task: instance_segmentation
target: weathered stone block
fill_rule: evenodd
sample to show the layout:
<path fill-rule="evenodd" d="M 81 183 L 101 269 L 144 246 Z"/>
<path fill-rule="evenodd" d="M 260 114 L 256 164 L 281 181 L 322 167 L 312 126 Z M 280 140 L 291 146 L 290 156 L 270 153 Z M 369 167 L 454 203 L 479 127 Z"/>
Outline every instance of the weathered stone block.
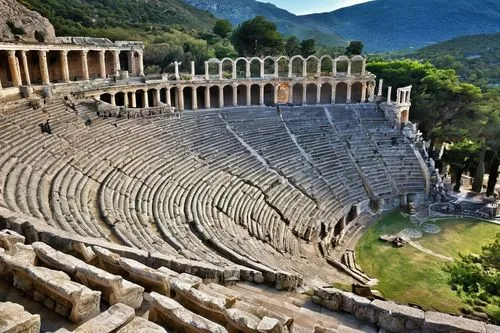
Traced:
<path fill-rule="evenodd" d="M 438 332 L 461 333 L 486 333 L 486 324 L 482 322 L 476 321 L 469 319 L 431 311 L 425 312 L 425 322 L 423 328 L 425 332 Z"/>
<path fill-rule="evenodd" d="M 424 313 L 422 310 L 413 308 L 407 306 L 399 305 L 395 303 L 378 300 L 374 300 L 372 303 L 377 319 L 377 323 L 380 327 L 392 332 L 404 332 L 411 330 L 420 329 L 424 323 Z"/>

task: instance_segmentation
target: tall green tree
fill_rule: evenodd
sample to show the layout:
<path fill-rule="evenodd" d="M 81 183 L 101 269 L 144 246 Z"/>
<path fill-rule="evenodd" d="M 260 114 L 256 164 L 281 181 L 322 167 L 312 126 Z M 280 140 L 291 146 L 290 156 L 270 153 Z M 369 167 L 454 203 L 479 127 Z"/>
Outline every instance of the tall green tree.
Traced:
<path fill-rule="evenodd" d="M 306 39 L 308 40 L 303 40 L 300 44 L 300 53 L 303 57 L 307 57 L 311 55 L 315 54 L 316 50 L 316 46 L 315 41 L 314 39 Z"/>
<path fill-rule="evenodd" d="M 263 16 L 258 16 L 253 19 L 242 23 L 233 33 L 232 40 L 235 48 L 241 56 L 250 56 L 277 55 L 283 53 L 284 47 L 284 41 L 275 24 L 266 20 Z"/>
<path fill-rule="evenodd" d="M 285 41 L 284 46 L 284 50 L 286 55 L 290 57 L 301 53 L 301 44 L 297 37 L 295 36 L 289 36 Z"/>
<path fill-rule="evenodd" d="M 349 56 L 356 55 L 361 55 L 363 51 L 364 46 L 362 42 L 360 41 L 351 41 L 349 45 L 350 46 L 347 46 L 345 53 L 345 55 Z"/>
<path fill-rule="evenodd" d="M 221 20 L 217 20 L 213 29 L 213 32 L 217 35 L 223 38 L 228 38 L 232 30 L 232 26 L 230 22 L 227 20 L 219 19 Z"/>

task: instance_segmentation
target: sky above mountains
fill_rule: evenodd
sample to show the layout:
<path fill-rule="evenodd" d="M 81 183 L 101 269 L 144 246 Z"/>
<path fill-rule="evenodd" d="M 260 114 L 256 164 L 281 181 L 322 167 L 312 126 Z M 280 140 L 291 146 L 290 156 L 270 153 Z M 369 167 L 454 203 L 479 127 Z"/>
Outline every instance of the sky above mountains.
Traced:
<path fill-rule="evenodd" d="M 299 15 L 311 14 L 314 13 L 329 12 L 340 8 L 352 6 L 353 5 L 367 2 L 372 0 L 259 0 L 257 1 L 271 3 L 292 13 Z"/>

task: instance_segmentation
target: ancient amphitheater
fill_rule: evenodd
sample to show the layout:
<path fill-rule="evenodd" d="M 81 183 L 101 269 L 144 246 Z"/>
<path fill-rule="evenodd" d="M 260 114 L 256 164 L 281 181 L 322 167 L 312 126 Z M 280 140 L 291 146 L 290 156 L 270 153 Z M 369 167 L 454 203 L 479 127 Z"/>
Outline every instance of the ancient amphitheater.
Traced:
<path fill-rule="evenodd" d="M 356 265 L 352 250 L 364 227 L 381 212 L 410 203 L 423 203 L 430 188 L 426 162 L 401 128 L 413 128 L 408 122 L 411 87 L 398 88 L 395 101 L 382 96 L 382 79 L 376 95 L 376 77 L 365 70 L 365 58 L 295 57 L 209 60 L 205 64 L 205 72 L 180 73 L 178 62 L 173 73 L 145 78 L 143 67 L 143 44 L 84 38 L 59 38 L 52 44 L 0 43 L 0 71 L 0 231 L 0 331 L 5 332 L 285 332 L 497 332 L 493 326 L 466 319 L 365 298 L 324 286 L 334 283 L 366 283 L 369 279 Z M 279 113 L 273 105 L 282 104 Z"/>

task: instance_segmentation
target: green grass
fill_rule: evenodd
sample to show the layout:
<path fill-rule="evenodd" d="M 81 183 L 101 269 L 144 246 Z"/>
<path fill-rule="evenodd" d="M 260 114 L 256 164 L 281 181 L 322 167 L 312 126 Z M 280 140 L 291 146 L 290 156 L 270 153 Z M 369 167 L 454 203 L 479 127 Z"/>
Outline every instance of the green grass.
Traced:
<path fill-rule="evenodd" d="M 373 278 L 377 278 L 380 282 L 375 288 L 387 298 L 402 304 L 415 303 L 427 310 L 432 309 L 455 314 L 465 305 L 459 297 L 452 291 L 447 282 L 449 276 L 443 269 L 445 262 L 433 256 L 424 253 L 410 246 L 396 248 L 389 244 L 377 239 L 381 234 L 393 234 L 411 226 L 409 218 L 405 218 L 398 212 L 387 216 L 370 228 L 359 242 L 356 251 L 358 262 L 366 273 Z M 433 235 L 427 233 L 419 240 L 420 244 L 438 253 L 458 259 L 458 253 L 480 252 L 481 247 L 493 241 L 496 233 L 500 232 L 500 226 L 474 220 L 466 220 L 448 219 L 435 222 L 442 227 L 441 233 Z M 495 317 L 499 314 L 499 309 L 491 305 L 486 311 Z"/>

